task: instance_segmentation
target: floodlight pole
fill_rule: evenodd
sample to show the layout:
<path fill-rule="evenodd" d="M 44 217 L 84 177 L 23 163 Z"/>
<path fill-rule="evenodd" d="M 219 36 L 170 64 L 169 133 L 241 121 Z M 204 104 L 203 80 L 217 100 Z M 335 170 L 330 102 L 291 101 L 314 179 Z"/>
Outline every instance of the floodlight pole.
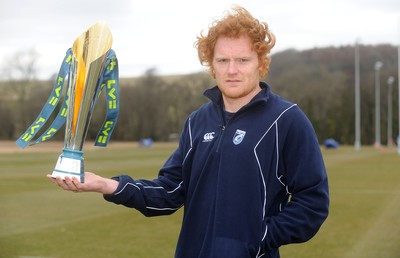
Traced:
<path fill-rule="evenodd" d="M 374 146 L 378 148 L 381 147 L 380 126 L 380 81 L 379 74 L 381 67 L 382 69 L 383 64 L 381 61 L 377 61 L 374 66 L 375 70 L 375 141 Z"/>
<path fill-rule="evenodd" d="M 357 38 L 355 45 L 355 144 L 354 146 L 356 151 L 359 151 L 361 147 L 361 142 L 360 137 L 361 139 L 360 128 L 360 73 L 359 52 L 359 43 L 358 45 L 359 40 Z"/>
<path fill-rule="evenodd" d="M 390 76 L 387 81 L 388 87 L 388 112 L 387 117 L 388 122 L 387 135 L 387 145 L 388 147 L 392 147 L 393 146 L 392 127 L 392 89 L 394 80 L 395 80 L 393 76 Z"/>

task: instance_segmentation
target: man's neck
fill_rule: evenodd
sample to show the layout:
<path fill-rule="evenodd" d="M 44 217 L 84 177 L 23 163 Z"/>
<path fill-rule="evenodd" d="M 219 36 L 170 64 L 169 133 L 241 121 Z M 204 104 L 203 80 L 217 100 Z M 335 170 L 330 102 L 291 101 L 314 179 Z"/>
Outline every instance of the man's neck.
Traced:
<path fill-rule="evenodd" d="M 258 89 L 254 91 L 243 97 L 239 98 L 230 98 L 223 95 L 223 99 L 224 107 L 225 111 L 232 113 L 236 113 L 238 111 L 244 106 L 248 104 L 261 90 L 261 88 L 256 88 Z"/>

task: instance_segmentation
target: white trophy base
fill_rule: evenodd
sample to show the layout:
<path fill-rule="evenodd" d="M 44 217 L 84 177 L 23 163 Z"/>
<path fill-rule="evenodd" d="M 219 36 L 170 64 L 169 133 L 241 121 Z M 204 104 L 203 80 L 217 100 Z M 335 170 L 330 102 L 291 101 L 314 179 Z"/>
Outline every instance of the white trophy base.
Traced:
<path fill-rule="evenodd" d="M 76 178 L 82 183 L 84 183 L 84 160 L 82 156 L 83 152 L 81 151 L 77 151 L 73 150 L 63 149 L 62 153 L 59 157 L 56 164 L 55 168 L 53 171 L 52 176 L 53 178 L 60 177 L 63 179 L 67 176 L 71 178 Z"/>

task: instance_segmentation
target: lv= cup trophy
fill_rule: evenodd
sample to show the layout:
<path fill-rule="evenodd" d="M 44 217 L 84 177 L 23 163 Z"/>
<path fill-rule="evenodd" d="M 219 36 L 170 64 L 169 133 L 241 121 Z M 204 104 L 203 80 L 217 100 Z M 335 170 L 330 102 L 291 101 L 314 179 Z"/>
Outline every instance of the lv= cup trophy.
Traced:
<path fill-rule="evenodd" d="M 101 21 L 92 26 L 75 40 L 72 48 L 68 49 L 60 69 L 51 94 L 37 118 L 15 143 L 22 148 L 51 139 L 66 121 L 64 147 L 52 174 L 54 178 L 59 176 L 65 180 L 66 176 L 78 178 L 83 184 L 84 180 L 84 162 L 82 149 L 86 136 L 94 107 L 103 88 L 106 92 L 106 107 L 107 111 L 106 118 L 95 140 L 95 146 L 106 146 L 110 138 L 116 123 L 119 111 L 118 74 L 118 63 L 115 53 L 111 48 L 112 42 L 112 35 L 106 23 Z M 66 96 L 63 104 L 59 109 L 57 116 L 45 132 L 32 143 L 34 137 L 47 122 L 57 107 L 63 93 L 63 87 L 67 84 Z M 68 83 L 64 82 L 68 77 Z"/>
<path fill-rule="evenodd" d="M 84 180 L 84 162 L 82 149 L 87 133 L 91 117 L 96 101 L 101 89 L 101 80 L 105 67 L 107 53 L 111 49 L 112 41 L 112 36 L 110 30 L 104 22 L 98 22 L 81 35 L 74 41 L 72 50 L 73 56 L 69 74 L 68 101 L 68 108 L 66 122 L 64 147 L 51 176 L 55 178 L 59 176 L 64 179 L 66 176 L 78 178 L 83 184 Z"/>

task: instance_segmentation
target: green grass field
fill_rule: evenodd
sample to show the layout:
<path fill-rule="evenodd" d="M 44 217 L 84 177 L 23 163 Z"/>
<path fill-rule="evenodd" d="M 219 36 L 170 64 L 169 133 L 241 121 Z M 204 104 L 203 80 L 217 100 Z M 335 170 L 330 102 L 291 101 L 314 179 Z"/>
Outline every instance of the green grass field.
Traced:
<path fill-rule="evenodd" d="M 101 195 L 94 193 L 73 193 L 60 190 L 46 178 L 46 174 L 51 172 L 62 147 L 61 143 L 57 148 L 42 150 L 38 145 L 20 152 L 0 151 L 0 258 L 25 257 L 90 258 L 129 257 L 173 257 L 180 226 L 182 214 L 181 210 L 170 216 L 146 218 L 136 211 L 112 204 L 104 201 Z M 331 210 L 330 215 L 318 234 L 310 242 L 281 247 L 282 258 L 400 258 L 400 156 L 393 150 L 377 150 L 366 146 L 358 153 L 351 147 L 342 147 L 336 150 L 323 150 L 329 176 L 331 197 Z M 111 145 L 110 147 L 85 150 L 85 162 L 86 170 L 95 172 L 106 177 L 124 173 L 129 174 L 137 178 L 155 178 L 159 168 L 175 147 L 171 145 L 156 145 L 151 148 L 138 148 L 135 144 L 125 145 Z"/>

